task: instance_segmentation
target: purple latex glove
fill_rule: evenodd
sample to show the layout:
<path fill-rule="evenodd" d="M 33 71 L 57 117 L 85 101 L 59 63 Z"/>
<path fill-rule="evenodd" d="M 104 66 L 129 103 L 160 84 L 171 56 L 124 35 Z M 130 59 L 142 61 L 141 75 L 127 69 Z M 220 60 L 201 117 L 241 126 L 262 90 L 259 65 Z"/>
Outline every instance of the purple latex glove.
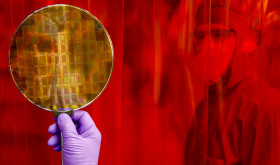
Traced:
<path fill-rule="evenodd" d="M 61 131 L 63 138 L 63 152 L 62 156 L 64 165 L 98 165 L 98 160 L 101 141 L 101 135 L 99 131 L 95 125 L 92 119 L 88 113 L 84 111 L 75 111 L 71 119 L 69 115 L 63 113 L 58 116 L 57 122 L 51 125 L 48 130 L 51 134 L 55 134 L 48 140 L 48 145 L 54 148 L 55 151 L 61 151 Z"/>

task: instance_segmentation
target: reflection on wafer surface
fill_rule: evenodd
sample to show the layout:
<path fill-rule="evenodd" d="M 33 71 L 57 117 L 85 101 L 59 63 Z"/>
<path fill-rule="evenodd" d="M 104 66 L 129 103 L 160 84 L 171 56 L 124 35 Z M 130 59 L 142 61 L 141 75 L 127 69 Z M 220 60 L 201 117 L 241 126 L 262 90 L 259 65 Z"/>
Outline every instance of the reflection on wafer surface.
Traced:
<path fill-rule="evenodd" d="M 10 67 L 12 74 L 14 80 L 20 90 L 30 101 L 43 108 L 51 110 L 67 110 L 80 108 L 94 100 L 104 89 L 110 77 L 113 63 L 113 49 L 110 38 L 105 29 L 98 20 L 87 12 L 76 7 L 65 5 L 58 5 L 44 8 L 34 13 L 25 20 L 20 26 L 15 34 L 10 47 Z"/>

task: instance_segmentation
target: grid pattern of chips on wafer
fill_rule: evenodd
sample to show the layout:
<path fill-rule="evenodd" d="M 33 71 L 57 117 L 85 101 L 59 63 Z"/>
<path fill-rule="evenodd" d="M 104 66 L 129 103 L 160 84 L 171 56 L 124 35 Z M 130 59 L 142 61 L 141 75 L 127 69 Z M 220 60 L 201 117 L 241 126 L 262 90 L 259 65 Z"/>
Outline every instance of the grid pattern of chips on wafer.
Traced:
<path fill-rule="evenodd" d="M 112 71 L 113 59 L 113 49 L 108 35 L 105 29 L 97 19 L 88 13 L 80 9 L 70 6 L 51 6 L 38 11 L 33 14 L 22 23 L 15 34 L 10 49 L 10 67 L 13 78 L 21 92 L 32 102 L 41 107 L 52 110 L 77 109 L 89 103 L 96 98 L 106 85 L 110 77 Z"/>

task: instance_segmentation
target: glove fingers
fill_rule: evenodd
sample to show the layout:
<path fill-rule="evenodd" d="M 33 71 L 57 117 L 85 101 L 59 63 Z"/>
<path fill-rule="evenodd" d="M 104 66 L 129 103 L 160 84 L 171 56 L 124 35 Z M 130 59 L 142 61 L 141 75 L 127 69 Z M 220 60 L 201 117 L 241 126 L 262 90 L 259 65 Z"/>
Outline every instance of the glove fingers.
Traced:
<path fill-rule="evenodd" d="M 94 122 L 88 113 L 84 111 L 74 111 L 74 113 L 72 117 L 73 121 L 79 124 L 80 127 L 78 128 L 78 132 L 80 135 L 84 133 L 91 128 L 95 131 L 93 132 L 99 132 L 99 131 L 96 126 Z"/>
<path fill-rule="evenodd" d="M 58 124 L 59 128 L 63 135 L 63 137 L 65 133 L 69 133 L 78 134 L 75 126 L 72 120 L 68 114 L 63 113 L 59 115 L 58 118 Z"/>
<path fill-rule="evenodd" d="M 52 134 L 60 134 L 61 132 L 57 123 L 53 123 L 55 124 L 50 125 L 48 129 L 48 132 Z M 75 125 L 76 130 L 78 130 L 79 127 L 78 124 L 74 123 Z"/>
<path fill-rule="evenodd" d="M 58 152 L 61 151 L 61 145 L 60 144 L 56 146 L 55 145 L 54 150 Z"/>
<path fill-rule="evenodd" d="M 53 135 L 48 141 L 48 145 L 52 147 L 56 146 L 61 144 L 61 135 L 59 134 L 55 135 Z"/>
<path fill-rule="evenodd" d="M 59 134 L 60 132 L 59 128 L 57 124 L 58 123 L 53 123 L 55 124 L 50 125 L 48 129 L 48 132 L 52 134 Z"/>
<path fill-rule="evenodd" d="M 79 127 L 78 124 L 74 123 L 75 125 L 76 130 L 78 130 Z"/>

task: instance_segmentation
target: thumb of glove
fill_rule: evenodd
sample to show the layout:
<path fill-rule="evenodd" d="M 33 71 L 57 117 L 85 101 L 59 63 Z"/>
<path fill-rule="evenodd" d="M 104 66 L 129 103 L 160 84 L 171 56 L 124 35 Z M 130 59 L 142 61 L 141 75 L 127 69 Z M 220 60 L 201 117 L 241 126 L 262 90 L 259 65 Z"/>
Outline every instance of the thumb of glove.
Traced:
<path fill-rule="evenodd" d="M 62 135 L 70 133 L 71 135 L 72 133 L 76 135 L 78 134 L 75 126 L 72 120 L 68 114 L 63 113 L 59 115 L 58 118 L 58 124 L 59 128 L 62 133 Z"/>

